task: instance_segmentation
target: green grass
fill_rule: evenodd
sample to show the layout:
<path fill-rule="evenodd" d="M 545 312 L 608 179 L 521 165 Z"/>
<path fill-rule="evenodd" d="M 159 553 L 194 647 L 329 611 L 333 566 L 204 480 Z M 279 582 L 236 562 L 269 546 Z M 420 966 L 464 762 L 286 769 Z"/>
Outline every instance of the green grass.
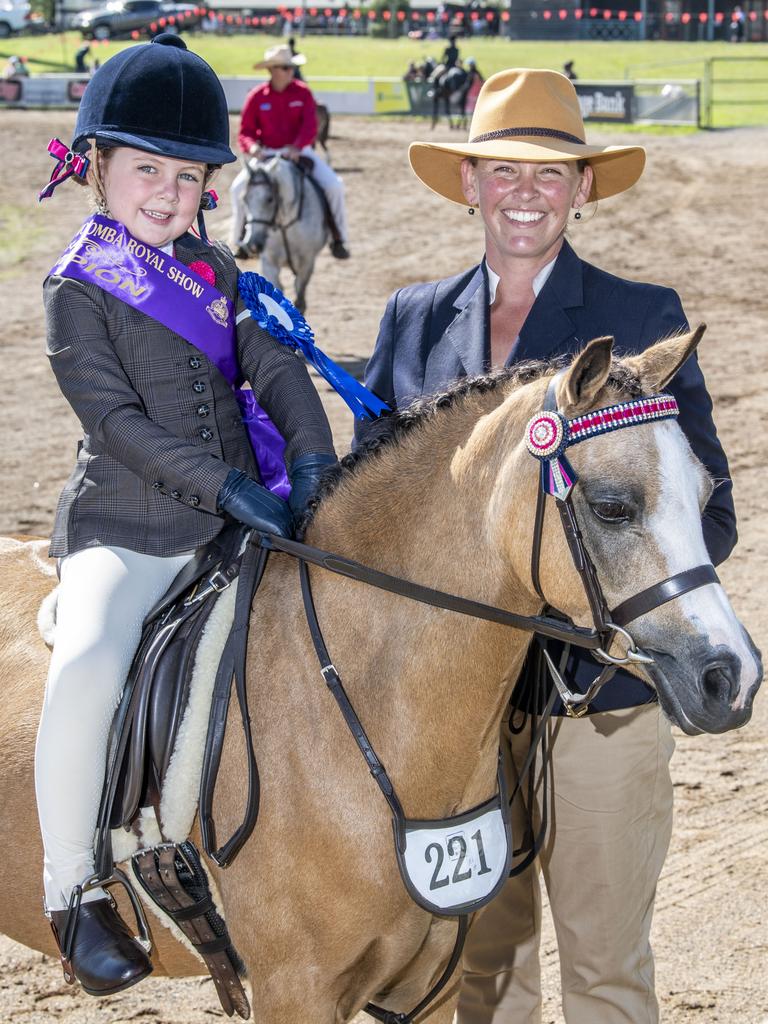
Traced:
<path fill-rule="evenodd" d="M 509 66 L 546 67 L 560 69 L 564 61 L 571 58 L 581 79 L 603 81 L 632 78 L 702 78 L 707 57 L 750 58 L 735 64 L 716 64 L 716 78 L 745 78 L 740 84 L 716 86 L 715 99 L 738 101 L 728 105 L 716 104 L 714 124 L 719 127 L 768 123 L 768 45 L 758 43 L 733 46 L 725 42 L 705 43 L 594 41 L 520 41 L 501 38 L 482 38 L 460 41 L 463 56 L 473 56 L 485 76 Z M 383 40 L 360 37 L 309 36 L 301 40 L 301 49 L 308 59 L 306 74 L 311 83 L 312 76 L 402 76 L 409 61 L 419 61 L 428 55 L 439 57 L 445 45 L 443 41 Z M 190 46 L 207 59 L 220 75 L 257 75 L 252 69 L 266 47 L 276 44 L 276 37 L 263 35 L 219 36 L 195 34 L 186 36 Z M 22 37 L 3 43 L 0 59 L 14 53 L 27 56 L 31 73 L 71 71 L 74 53 L 81 41 L 79 34 L 72 32 L 61 35 Z M 92 51 L 102 62 L 129 42 L 94 44 Z"/>

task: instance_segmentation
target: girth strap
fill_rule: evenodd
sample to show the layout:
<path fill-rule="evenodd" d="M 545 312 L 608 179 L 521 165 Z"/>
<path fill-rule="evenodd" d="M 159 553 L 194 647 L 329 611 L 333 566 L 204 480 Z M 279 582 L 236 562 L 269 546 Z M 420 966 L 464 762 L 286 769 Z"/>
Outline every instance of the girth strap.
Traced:
<path fill-rule="evenodd" d="M 645 614 L 701 586 L 720 582 L 714 566 L 710 564 L 703 564 L 683 571 L 640 592 L 627 599 L 610 612 L 611 619 L 618 625 L 623 626 Z"/>
<path fill-rule="evenodd" d="M 152 899 L 178 926 L 204 961 L 214 982 L 222 1008 L 229 1017 L 236 1012 L 243 1020 L 250 1017 L 250 1007 L 238 975 L 237 967 L 239 962 L 225 923 L 213 904 L 207 879 L 194 844 L 188 841 L 181 844 L 165 844 L 138 852 L 132 859 L 134 872 L 142 887 Z"/>

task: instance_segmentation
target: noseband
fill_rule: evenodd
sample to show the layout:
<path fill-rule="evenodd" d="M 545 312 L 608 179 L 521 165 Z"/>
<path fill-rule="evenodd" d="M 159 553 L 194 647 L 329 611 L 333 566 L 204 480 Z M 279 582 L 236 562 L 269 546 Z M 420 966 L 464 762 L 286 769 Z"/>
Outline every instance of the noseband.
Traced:
<path fill-rule="evenodd" d="M 543 411 L 531 418 L 526 428 L 526 447 L 541 463 L 541 485 L 538 491 L 531 559 L 531 574 L 534 590 L 546 602 L 540 581 L 539 570 L 546 498 L 548 494 L 554 498 L 573 563 L 581 579 L 589 604 L 595 630 L 602 638 L 601 646 L 592 651 L 594 658 L 606 667 L 583 694 L 570 691 L 545 650 L 544 655 L 565 707 L 571 714 L 584 714 L 599 688 L 611 677 L 618 666 L 651 664 L 654 660 L 639 649 L 624 627 L 632 621 L 672 600 L 700 587 L 719 581 L 713 564 L 706 563 L 678 573 L 626 599 L 613 609 L 609 609 L 594 566 L 585 547 L 572 502 L 572 491 L 579 478 L 565 456 L 566 449 L 591 437 L 644 423 L 676 418 L 679 413 L 676 399 L 670 394 L 651 395 L 597 410 L 569 420 L 557 408 L 556 387 L 565 370 L 551 379 L 546 395 Z M 624 640 L 627 653 L 618 657 L 608 653 L 615 639 Z"/>

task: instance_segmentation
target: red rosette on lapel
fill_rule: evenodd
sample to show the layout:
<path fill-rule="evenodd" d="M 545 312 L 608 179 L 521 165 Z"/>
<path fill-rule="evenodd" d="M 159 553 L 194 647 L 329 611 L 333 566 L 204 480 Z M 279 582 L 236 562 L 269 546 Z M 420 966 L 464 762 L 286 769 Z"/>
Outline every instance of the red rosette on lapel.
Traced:
<path fill-rule="evenodd" d="M 189 264 L 189 269 L 206 281 L 210 286 L 215 286 L 216 280 L 215 273 L 212 267 L 203 261 L 198 260 Z"/>

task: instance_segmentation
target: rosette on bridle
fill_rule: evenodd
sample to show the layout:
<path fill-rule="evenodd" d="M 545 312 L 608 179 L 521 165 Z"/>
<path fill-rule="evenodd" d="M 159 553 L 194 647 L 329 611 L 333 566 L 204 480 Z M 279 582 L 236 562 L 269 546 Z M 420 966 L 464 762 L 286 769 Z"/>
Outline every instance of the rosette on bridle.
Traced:
<path fill-rule="evenodd" d="M 239 291 L 251 317 L 278 341 L 301 354 L 334 389 L 346 403 L 358 419 L 374 418 L 389 410 L 388 406 L 320 350 L 315 344 L 313 332 L 300 312 L 271 282 L 254 272 L 244 272 L 239 277 Z M 241 313 L 238 317 L 238 322 L 247 314 Z"/>
<path fill-rule="evenodd" d="M 541 485 L 544 492 L 551 494 L 562 501 L 566 499 L 578 477 L 565 455 L 565 449 L 588 438 L 633 425 L 677 417 L 680 411 L 673 395 L 661 394 L 643 397 L 584 414 L 569 420 L 557 411 L 545 411 L 538 413 L 529 420 L 525 430 L 525 440 L 528 451 L 541 462 Z"/>
<path fill-rule="evenodd" d="M 525 429 L 526 445 L 530 453 L 541 461 L 541 486 L 544 491 L 563 500 L 570 491 L 577 478 L 575 472 L 564 454 L 569 435 L 568 422 L 558 411 L 539 413 L 530 420 Z"/>

